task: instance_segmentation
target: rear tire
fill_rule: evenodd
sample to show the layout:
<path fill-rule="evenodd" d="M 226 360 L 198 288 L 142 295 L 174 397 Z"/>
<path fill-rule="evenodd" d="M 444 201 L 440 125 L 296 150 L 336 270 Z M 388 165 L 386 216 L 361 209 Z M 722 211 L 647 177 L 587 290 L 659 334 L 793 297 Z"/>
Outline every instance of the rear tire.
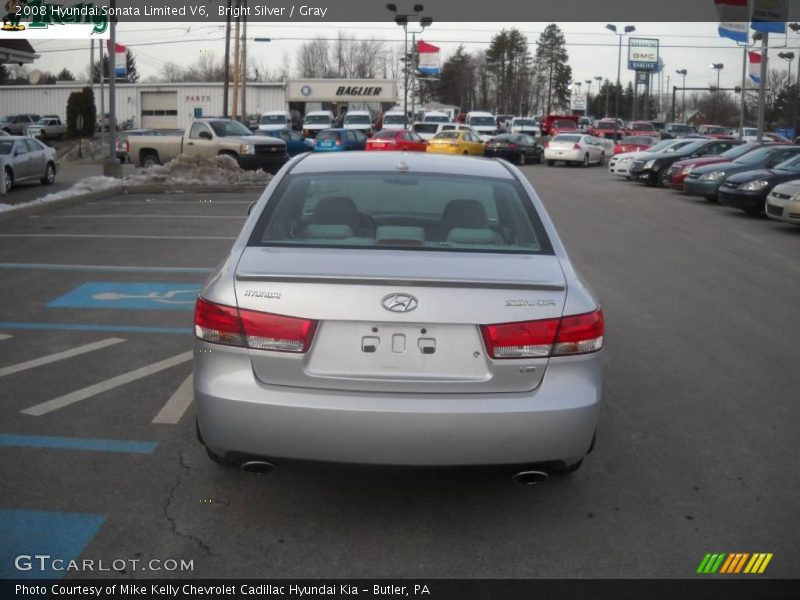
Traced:
<path fill-rule="evenodd" d="M 551 166 L 551 167 L 555 165 L 555 161 L 553 160 L 547 160 L 546 162 L 547 166 Z"/>
<path fill-rule="evenodd" d="M 657 183 L 660 187 L 669 188 L 671 179 L 668 174 L 668 168 L 664 167 L 658 172 L 657 179 Z"/>
<path fill-rule="evenodd" d="M 14 183 L 14 178 L 10 168 L 6 166 L 5 171 L 5 189 L 6 193 L 9 193 L 13 187 Z"/>
<path fill-rule="evenodd" d="M 142 156 L 141 163 L 144 168 L 149 168 L 155 166 L 157 166 L 161 164 L 156 153 L 152 152 L 148 152 Z"/>
<path fill-rule="evenodd" d="M 588 167 L 590 162 L 589 155 L 588 153 L 584 155 L 581 165 L 584 168 Z"/>
<path fill-rule="evenodd" d="M 598 165 L 598 166 L 602 166 L 601 167 L 605 165 L 605 155 L 602 151 Z"/>
<path fill-rule="evenodd" d="M 520 152 L 518 156 L 517 164 L 520 166 L 524 166 L 526 163 L 526 156 L 524 152 Z"/>

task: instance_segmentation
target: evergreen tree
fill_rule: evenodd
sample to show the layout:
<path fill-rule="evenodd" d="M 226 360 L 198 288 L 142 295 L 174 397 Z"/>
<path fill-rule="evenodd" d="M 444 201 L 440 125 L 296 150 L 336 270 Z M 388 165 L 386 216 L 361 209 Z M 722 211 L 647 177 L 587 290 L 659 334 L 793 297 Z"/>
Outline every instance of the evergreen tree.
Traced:
<path fill-rule="evenodd" d="M 63 68 L 61 72 L 58 73 L 57 78 L 58 81 L 75 81 L 75 77 L 67 68 Z"/>
<path fill-rule="evenodd" d="M 446 60 L 442 67 L 440 78 L 435 93 L 435 97 L 440 102 L 460 107 L 462 111 L 471 110 L 474 106 L 474 100 L 475 66 L 472 58 L 466 51 L 463 45 L 460 45 L 454 54 Z"/>
<path fill-rule="evenodd" d="M 566 48 L 566 42 L 563 33 L 557 25 L 549 24 L 537 40 L 537 48 L 533 65 L 533 80 L 536 87 L 535 92 L 534 110 L 541 111 L 545 114 L 568 110 L 570 94 L 569 87 L 572 76 L 571 68 L 568 63 L 569 58 Z"/>
<path fill-rule="evenodd" d="M 528 97 L 529 72 L 531 64 L 531 58 L 527 44 L 527 38 L 518 30 L 513 28 L 508 31 L 504 29 L 493 38 L 489 48 L 486 52 L 486 69 L 494 90 L 494 110 L 499 114 L 509 113 L 520 114 L 527 112 L 527 108 L 523 109 L 523 105 L 528 103 L 524 100 Z"/>

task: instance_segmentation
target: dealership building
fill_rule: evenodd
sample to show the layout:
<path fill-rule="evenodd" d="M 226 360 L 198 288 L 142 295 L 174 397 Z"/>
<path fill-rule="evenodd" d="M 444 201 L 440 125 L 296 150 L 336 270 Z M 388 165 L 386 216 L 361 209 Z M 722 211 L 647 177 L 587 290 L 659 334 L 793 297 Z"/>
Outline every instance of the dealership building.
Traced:
<path fill-rule="evenodd" d="M 396 81 L 379 79 L 291 79 L 283 82 L 248 82 L 246 89 L 246 108 L 250 115 L 276 110 L 296 110 L 303 114 L 312 110 L 328 109 L 337 114 L 345 110 L 368 109 L 375 113 L 398 104 L 398 86 Z M 223 114 L 224 87 L 223 82 L 193 83 L 116 83 L 116 116 L 119 123 L 132 118 L 135 127 L 158 129 L 184 129 L 195 118 L 207 116 L 219 116 Z M 0 107 L 4 115 L 20 113 L 53 114 L 65 118 L 67 101 L 70 94 L 85 87 L 86 83 L 60 82 L 55 85 L 0 86 Z M 96 110 L 101 113 L 99 84 L 94 84 Z M 229 113 L 232 112 L 233 85 L 229 90 Z M 108 89 L 104 100 L 108 103 Z M 110 112 L 106 104 L 105 112 Z"/>

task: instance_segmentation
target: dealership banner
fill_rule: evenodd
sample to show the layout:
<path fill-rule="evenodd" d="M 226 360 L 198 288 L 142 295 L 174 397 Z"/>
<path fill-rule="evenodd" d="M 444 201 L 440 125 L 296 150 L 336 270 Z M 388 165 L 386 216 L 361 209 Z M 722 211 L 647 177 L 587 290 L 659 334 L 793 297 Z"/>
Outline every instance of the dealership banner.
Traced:
<path fill-rule="evenodd" d="M 659 39 L 630 38 L 628 42 L 628 67 L 631 70 L 656 71 L 659 69 Z"/>
<path fill-rule="evenodd" d="M 417 70 L 420 75 L 432 78 L 438 78 L 441 72 L 440 61 L 440 48 L 420 40 L 417 44 L 418 55 L 419 57 Z"/>
<path fill-rule="evenodd" d="M 773 33 L 786 33 L 786 23 L 788 16 L 788 11 L 787 0 L 752 0 L 752 28 L 757 31 Z"/>
<path fill-rule="evenodd" d="M 719 16 L 719 22 L 718 32 L 721 37 L 726 37 L 741 43 L 747 43 L 748 39 L 749 19 L 748 0 L 715 0 L 716 9 Z"/>
<path fill-rule="evenodd" d="M 749 59 L 749 75 L 752 81 L 759 84 L 761 83 L 761 63 L 762 57 L 760 53 L 752 51 L 748 51 Z"/>
<path fill-rule="evenodd" d="M 126 47 L 120 44 L 115 44 L 114 53 L 114 60 L 115 76 L 123 78 L 127 76 L 127 68 Z M 107 41 L 109 57 L 112 53 L 111 42 Z"/>

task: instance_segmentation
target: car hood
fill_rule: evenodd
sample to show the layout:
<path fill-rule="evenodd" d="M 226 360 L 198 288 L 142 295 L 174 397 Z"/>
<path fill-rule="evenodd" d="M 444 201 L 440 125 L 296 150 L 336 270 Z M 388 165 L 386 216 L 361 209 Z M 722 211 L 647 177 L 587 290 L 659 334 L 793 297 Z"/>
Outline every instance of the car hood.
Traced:
<path fill-rule="evenodd" d="M 792 196 L 796 194 L 800 194 L 800 174 L 794 179 L 789 181 L 778 185 L 774 188 L 774 192 L 784 194 L 788 196 Z"/>
<path fill-rule="evenodd" d="M 248 136 L 236 137 L 234 136 L 222 138 L 235 143 L 247 144 L 270 145 L 285 145 L 284 141 L 274 137 L 266 136 L 254 135 L 252 136 Z"/>
<path fill-rule="evenodd" d="M 615 157 L 619 160 L 624 159 L 633 159 L 642 158 L 651 155 L 652 153 L 644 151 L 638 151 L 636 152 L 629 152 L 617 154 Z"/>
<path fill-rule="evenodd" d="M 663 162 L 667 161 L 671 162 L 675 162 L 679 160 L 684 160 L 688 158 L 688 155 L 682 154 L 678 151 L 673 153 L 648 153 L 647 161 L 653 160 L 657 162 Z"/>
<path fill-rule="evenodd" d="M 737 173 L 745 171 L 753 170 L 753 166 L 738 163 L 731 161 L 732 162 L 718 163 L 703 166 L 693 169 L 693 173 L 700 175 L 720 170 L 723 170 L 727 173 Z"/>
<path fill-rule="evenodd" d="M 772 180 L 782 174 L 787 174 L 790 172 L 782 171 L 777 171 L 769 169 L 755 169 L 738 173 L 727 178 L 726 183 L 736 184 L 737 185 L 759 179 L 763 179 Z M 793 176 L 800 176 L 800 174 L 794 173 Z"/>

